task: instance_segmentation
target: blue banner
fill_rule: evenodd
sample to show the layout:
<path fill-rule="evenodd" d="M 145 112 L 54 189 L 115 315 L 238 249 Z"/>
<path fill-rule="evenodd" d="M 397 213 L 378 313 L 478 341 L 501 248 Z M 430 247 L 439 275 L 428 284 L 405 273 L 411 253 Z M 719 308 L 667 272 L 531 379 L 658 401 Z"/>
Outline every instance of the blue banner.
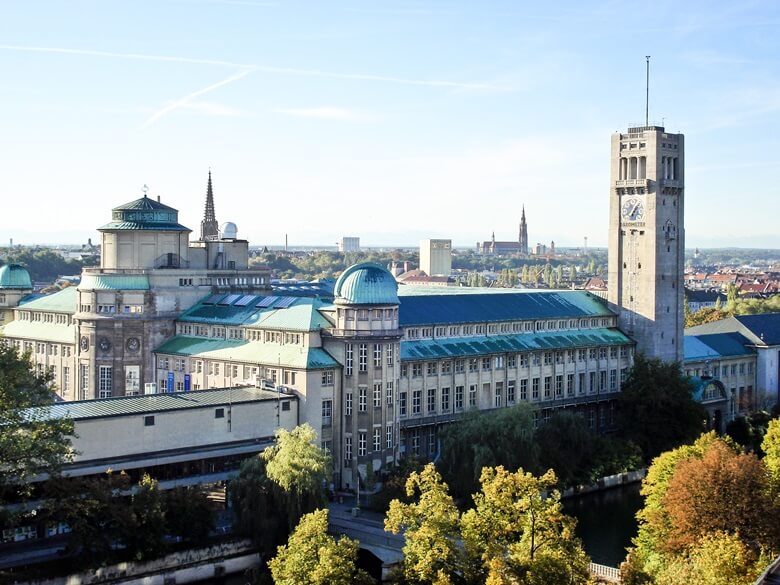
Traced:
<path fill-rule="evenodd" d="M 174 375 L 173 371 L 168 373 L 167 386 L 167 392 L 172 393 L 170 392 L 174 392 Z"/>
<path fill-rule="evenodd" d="M 190 391 L 191 383 L 191 378 L 190 374 L 185 374 L 184 377 L 184 389 L 185 393 Z"/>

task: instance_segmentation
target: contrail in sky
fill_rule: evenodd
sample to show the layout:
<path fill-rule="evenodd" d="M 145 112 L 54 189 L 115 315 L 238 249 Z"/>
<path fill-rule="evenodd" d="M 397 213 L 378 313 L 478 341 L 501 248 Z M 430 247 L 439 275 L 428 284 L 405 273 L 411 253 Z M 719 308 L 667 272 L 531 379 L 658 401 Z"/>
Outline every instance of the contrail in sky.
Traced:
<path fill-rule="evenodd" d="M 0 45 L 0 50 L 78 55 L 124 59 L 141 60 L 223 66 L 270 73 L 327 78 L 373 81 L 409 85 L 436 87 L 445 87 L 472 90 L 506 90 L 510 88 L 489 84 L 440 80 L 427 80 L 411 79 L 380 75 L 368 74 L 341 73 L 329 71 L 293 68 L 251 64 L 244 64 L 221 60 L 205 59 L 133 53 L 125 53 L 84 49 L 77 49 L 57 47 L 42 47 L 11 45 Z"/>

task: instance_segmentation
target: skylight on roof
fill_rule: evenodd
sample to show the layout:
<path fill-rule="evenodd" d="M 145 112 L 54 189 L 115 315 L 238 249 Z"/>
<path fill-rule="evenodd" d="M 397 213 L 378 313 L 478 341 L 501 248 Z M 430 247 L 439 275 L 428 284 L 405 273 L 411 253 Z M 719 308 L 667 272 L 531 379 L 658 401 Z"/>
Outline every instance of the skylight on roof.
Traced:
<path fill-rule="evenodd" d="M 294 297 L 286 296 L 281 298 L 274 304 L 274 308 L 286 308 L 290 306 L 297 299 Z"/>
<path fill-rule="evenodd" d="M 224 294 L 214 294 L 204 301 L 203 300 L 203 304 L 212 305 L 217 304 L 217 302 L 225 296 Z"/>
<path fill-rule="evenodd" d="M 270 306 L 280 298 L 277 296 L 269 296 L 263 298 L 258 302 L 256 306 L 258 307 L 265 308 Z"/>
<path fill-rule="evenodd" d="M 224 306 L 230 305 L 237 300 L 243 296 L 239 294 L 230 294 L 216 304 L 222 305 L 226 305 Z"/>
<path fill-rule="evenodd" d="M 234 306 L 238 306 L 242 307 L 247 306 L 255 299 L 258 298 L 254 295 L 246 295 L 238 299 L 234 304 Z"/>

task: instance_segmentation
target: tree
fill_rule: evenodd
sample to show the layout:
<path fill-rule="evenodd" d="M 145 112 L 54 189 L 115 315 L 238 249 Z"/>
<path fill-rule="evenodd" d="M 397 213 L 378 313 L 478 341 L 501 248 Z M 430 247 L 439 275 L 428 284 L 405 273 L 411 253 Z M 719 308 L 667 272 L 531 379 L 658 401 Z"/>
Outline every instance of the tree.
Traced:
<path fill-rule="evenodd" d="M 236 522 L 237 533 L 252 539 L 259 547 L 262 555 L 269 555 L 284 541 L 288 534 L 288 518 L 284 510 L 284 496 L 278 485 L 271 481 L 266 474 L 266 461 L 258 456 L 244 461 L 241 465 L 238 476 L 230 482 L 229 493 Z"/>
<path fill-rule="evenodd" d="M 214 527 L 214 509 L 203 487 L 199 486 L 179 487 L 166 491 L 164 495 L 167 532 L 172 536 L 179 536 L 182 540 L 195 544 L 201 544 L 207 540 L 211 531 Z"/>
<path fill-rule="evenodd" d="M 123 527 L 121 538 L 128 550 L 139 560 L 159 557 L 164 548 L 166 529 L 166 523 L 164 503 L 164 497 L 159 491 L 157 481 L 151 478 L 148 474 L 144 474 L 129 502 L 129 515 L 128 522 Z"/>
<path fill-rule="evenodd" d="M 767 431 L 762 443 L 762 448 L 765 454 L 764 463 L 769 473 L 775 489 L 780 491 L 780 419 L 774 419 L 769 422 Z"/>
<path fill-rule="evenodd" d="M 522 470 L 512 473 L 500 467 L 483 469 L 480 493 L 474 495 L 475 507 L 464 513 L 461 521 L 464 546 L 467 554 L 482 571 L 475 582 L 500 584 L 519 583 L 544 583 L 548 585 L 568 585 L 588 582 L 588 559 L 574 533 L 575 520 L 563 514 L 558 491 L 554 489 L 558 480 L 551 469 L 539 478 Z"/>
<path fill-rule="evenodd" d="M 540 463 L 543 468 L 553 468 L 562 486 L 567 487 L 578 484 L 588 483 L 591 478 L 590 470 L 596 456 L 596 437 L 589 429 L 587 423 L 581 415 L 572 412 L 558 411 L 536 429 L 535 440 L 538 446 L 540 455 Z"/>
<path fill-rule="evenodd" d="M 50 376 L 37 374 L 32 370 L 27 356 L 20 356 L 14 346 L 0 342 L 0 489 L 14 483 L 23 491 L 28 491 L 26 482 L 33 476 L 45 473 L 55 474 L 62 464 L 72 459 L 74 453 L 69 437 L 73 432 L 73 420 L 51 417 L 47 408 L 54 403 L 54 395 L 50 388 Z"/>
<path fill-rule="evenodd" d="M 325 504 L 325 491 L 331 466 L 330 456 L 328 451 L 314 444 L 318 435 L 307 422 L 290 431 L 281 428 L 275 432 L 276 443 L 264 451 L 261 456 L 266 463 L 266 474 L 269 479 L 278 485 L 286 496 L 290 531 L 295 526 L 302 515 Z"/>
<path fill-rule="evenodd" d="M 367 585 L 375 582 L 366 572 L 356 567 L 358 543 L 344 536 L 337 539 L 327 534 L 328 524 L 328 511 L 324 508 L 304 515 L 290 536 L 287 544 L 279 547 L 276 557 L 268 562 L 275 585 Z"/>
<path fill-rule="evenodd" d="M 454 576 L 462 571 L 461 553 L 458 545 L 460 516 L 446 485 L 431 462 L 420 472 L 413 472 L 407 481 L 406 492 L 409 497 L 416 497 L 417 501 L 408 504 L 395 500 L 391 502 L 385 521 L 385 530 L 396 534 L 405 529 L 405 544 L 403 550 L 402 570 L 405 577 L 411 581 L 425 584 L 452 585 Z"/>
<path fill-rule="evenodd" d="M 623 436 L 637 444 L 648 462 L 663 452 L 693 440 L 701 433 L 706 415 L 704 408 L 692 398 L 693 388 L 688 378 L 684 377 L 677 362 L 664 362 L 637 354 L 618 398 L 619 425 Z"/>
<path fill-rule="evenodd" d="M 663 504 L 668 512 L 671 525 L 665 547 L 670 552 L 679 553 L 695 544 L 707 534 L 722 533 L 739 535 L 743 542 L 751 544 L 756 549 L 778 550 L 780 546 L 780 509 L 769 493 L 768 479 L 765 468 L 755 455 L 740 453 L 723 441 L 717 440 L 711 444 L 700 459 L 694 458 L 681 462 L 675 471 L 663 500 Z"/>
<path fill-rule="evenodd" d="M 483 467 L 501 465 L 512 471 L 521 468 L 535 470 L 538 466 L 538 446 L 534 438 L 533 418 L 531 408 L 526 404 L 519 404 L 512 407 L 488 413 L 473 411 L 469 411 L 458 421 L 442 428 L 440 432 L 441 452 L 439 467 L 454 495 L 458 499 L 465 499 L 477 491 Z"/>

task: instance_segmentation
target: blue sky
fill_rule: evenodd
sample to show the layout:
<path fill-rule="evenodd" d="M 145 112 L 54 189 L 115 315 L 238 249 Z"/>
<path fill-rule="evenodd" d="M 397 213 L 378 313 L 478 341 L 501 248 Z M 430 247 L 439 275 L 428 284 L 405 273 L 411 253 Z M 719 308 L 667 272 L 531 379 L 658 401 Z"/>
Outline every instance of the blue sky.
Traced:
<path fill-rule="evenodd" d="M 481 238 L 515 239 L 522 203 L 527 207 L 530 240 L 566 245 L 607 245 L 610 134 L 644 118 L 645 55 L 651 55 L 650 118 L 686 135 L 686 245 L 780 247 L 777 213 L 780 185 L 778 146 L 780 131 L 780 4 L 776 0 L 750 1 L 559 2 L 487 1 L 368 1 L 139 0 L 63 1 L 4 0 L 0 25 L 0 196 L 0 242 L 82 242 L 110 219 L 110 208 L 140 196 L 143 185 L 180 211 L 180 221 L 197 231 L 201 217 L 208 169 L 213 171 L 218 220 L 237 222 L 240 236 L 255 244 L 311 244 L 332 244 L 342 235 L 359 235 L 365 245 L 412 245 L 423 237 L 449 237 L 458 245 L 472 245 Z"/>

